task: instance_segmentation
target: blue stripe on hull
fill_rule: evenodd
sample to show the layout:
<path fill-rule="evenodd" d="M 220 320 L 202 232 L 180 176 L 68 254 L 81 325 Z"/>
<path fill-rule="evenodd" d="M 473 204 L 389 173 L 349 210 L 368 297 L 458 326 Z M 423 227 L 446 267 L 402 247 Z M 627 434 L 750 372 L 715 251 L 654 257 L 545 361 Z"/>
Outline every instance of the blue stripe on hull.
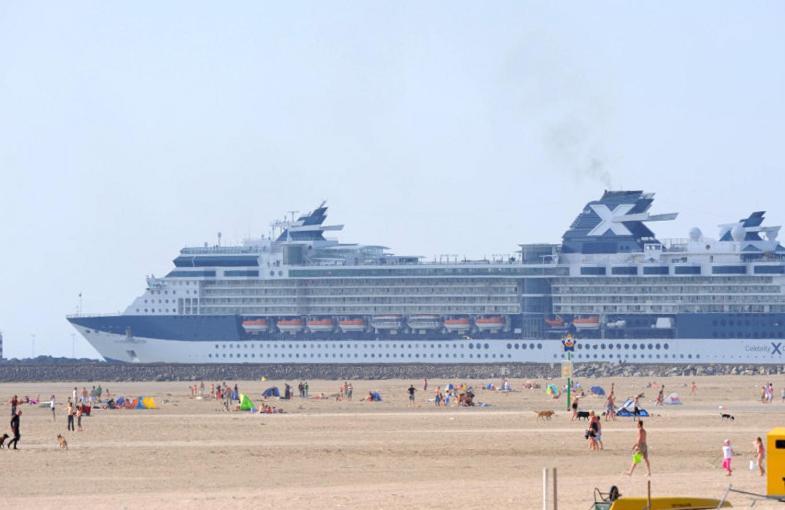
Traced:
<path fill-rule="evenodd" d="M 245 336 L 241 331 L 241 321 L 239 316 L 232 315 L 220 316 L 150 316 L 119 315 L 115 316 L 85 317 L 71 317 L 67 319 L 73 324 L 99 331 L 124 335 L 129 333 L 135 337 L 190 341 L 239 340 Z"/>

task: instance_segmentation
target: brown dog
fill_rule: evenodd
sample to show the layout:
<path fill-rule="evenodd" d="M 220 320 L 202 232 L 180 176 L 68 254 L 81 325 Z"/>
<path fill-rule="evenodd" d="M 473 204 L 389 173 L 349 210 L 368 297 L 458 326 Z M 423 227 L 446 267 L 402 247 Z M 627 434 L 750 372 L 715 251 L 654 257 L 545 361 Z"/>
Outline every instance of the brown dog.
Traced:
<path fill-rule="evenodd" d="M 540 420 L 551 420 L 551 418 L 555 415 L 555 411 L 551 410 L 543 410 L 539 411 L 535 411 L 537 415 L 537 419 Z"/>
<path fill-rule="evenodd" d="M 59 446 L 59 448 L 68 450 L 68 445 L 66 439 L 60 434 L 57 435 L 57 439 Z"/>

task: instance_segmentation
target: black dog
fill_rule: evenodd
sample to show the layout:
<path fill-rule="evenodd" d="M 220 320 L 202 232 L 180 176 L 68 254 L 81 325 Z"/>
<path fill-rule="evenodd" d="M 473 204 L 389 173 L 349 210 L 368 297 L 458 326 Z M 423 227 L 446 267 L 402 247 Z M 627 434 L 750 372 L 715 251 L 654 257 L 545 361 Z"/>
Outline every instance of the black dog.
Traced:
<path fill-rule="evenodd" d="M 584 419 L 588 421 L 590 415 L 589 411 L 577 411 L 577 415 L 576 415 L 578 420 Z"/>
<path fill-rule="evenodd" d="M 5 441 L 10 437 L 8 434 L 2 434 L 4 435 L 0 436 L 0 448 L 4 448 Z"/>
<path fill-rule="evenodd" d="M 722 413 L 721 415 L 721 419 L 724 420 L 730 420 L 735 421 L 735 417 L 733 415 L 725 413 Z"/>

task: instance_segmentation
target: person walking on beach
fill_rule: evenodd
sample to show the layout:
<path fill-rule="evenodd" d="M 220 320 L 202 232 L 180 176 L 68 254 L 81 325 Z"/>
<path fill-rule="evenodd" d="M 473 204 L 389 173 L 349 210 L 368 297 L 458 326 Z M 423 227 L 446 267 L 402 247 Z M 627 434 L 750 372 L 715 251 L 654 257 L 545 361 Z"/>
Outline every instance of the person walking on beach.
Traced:
<path fill-rule="evenodd" d="M 656 405 L 661 407 L 664 403 L 664 385 L 662 385 L 659 390 L 658 395 L 656 399 Z"/>
<path fill-rule="evenodd" d="M 56 421 L 56 402 L 55 395 L 51 395 L 50 405 L 51 413 L 52 413 L 53 421 Z"/>
<path fill-rule="evenodd" d="M 416 390 L 413 385 L 410 385 L 410 386 L 407 391 L 408 393 L 409 406 L 412 407 L 416 406 L 415 405 L 415 394 Z"/>
<path fill-rule="evenodd" d="M 350 383 L 349 382 L 347 389 L 347 398 L 350 402 L 352 400 L 353 388 L 352 384 Z"/>
<path fill-rule="evenodd" d="M 578 408 L 580 396 L 576 396 L 573 401 L 571 406 L 572 408 L 572 412 L 571 421 L 573 421 L 578 418 L 577 417 Z"/>
<path fill-rule="evenodd" d="M 426 378 L 424 378 L 424 382 L 423 389 L 424 392 L 427 391 L 428 387 L 428 379 Z"/>
<path fill-rule="evenodd" d="M 693 382 L 692 380 L 690 392 L 691 395 L 695 395 L 697 391 L 697 386 L 694 380 Z"/>
<path fill-rule="evenodd" d="M 18 449 L 17 446 L 18 442 L 21 438 L 20 429 L 20 418 L 22 414 L 22 410 L 17 410 L 13 417 L 11 419 L 10 424 L 13 435 L 13 439 L 8 443 L 7 448 L 10 449 L 12 444 L 14 445 L 13 449 Z"/>
<path fill-rule="evenodd" d="M 74 424 L 74 409 L 73 404 L 70 397 L 67 402 L 66 412 L 67 414 L 67 431 L 75 431 Z"/>
<path fill-rule="evenodd" d="M 756 454 L 756 462 L 760 476 L 764 476 L 765 472 L 763 463 L 765 456 L 765 448 L 762 441 L 761 437 L 757 437 L 754 443 L 755 450 Z"/>
<path fill-rule="evenodd" d="M 640 454 L 642 460 L 645 461 L 647 469 L 647 475 L 651 476 L 650 462 L 648 457 L 647 434 L 642 419 L 637 422 L 638 427 L 636 441 L 633 446 L 633 452 Z M 634 460 L 627 473 L 627 475 L 631 476 L 637 464 Z"/>
<path fill-rule="evenodd" d="M 734 453 L 732 449 L 731 444 L 729 439 L 725 439 L 722 446 L 723 458 L 722 467 L 726 472 L 726 476 L 731 476 L 732 472 L 731 463 Z"/>
<path fill-rule="evenodd" d="M 606 421 L 613 420 L 615 421 L 616 416 L 615 405 L 615 398 L 613 388 L 606 399 L 606 404 L 605 419 Z"/>

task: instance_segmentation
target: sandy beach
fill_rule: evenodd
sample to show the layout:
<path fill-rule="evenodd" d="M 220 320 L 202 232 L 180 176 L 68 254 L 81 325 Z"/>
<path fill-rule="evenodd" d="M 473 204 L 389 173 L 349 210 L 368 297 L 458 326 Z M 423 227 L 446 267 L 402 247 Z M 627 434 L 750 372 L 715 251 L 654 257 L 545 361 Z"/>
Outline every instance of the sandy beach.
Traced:
<path fill-rule="evenodd" d="M 500 384 L 501 380 L 465 381 L 432 380 L 424 393 L 422 380 L 387 380 L 383 381 L 353 381 L 354 400 L 316 399 L 269 400 L 286 413 L 271 415 L 224 411 L 217 400 L 191 398 L 187 383 L 100 383 L 114 394 L 154 396 L 158 410 L 98 410 L 83 419 L 85 431 L 66 433 L 64 403 L 74 386 L 89 388 L 99 382 L 0 384 L 2 398 L 56 394 L 59 403 L 55 422 L 48 408 L 23 404 L 20 451 L 0 450 L 0 508 L 297 508 L 406 509 L 541 508 L 541 474 L 544 467 L 558 467 L 560 509 L 588 509 L 595 486 L 605 491 L 614 483 L 626 495 L 645 495 L 646 477 L 640 466 L 631 478 L 625 475 L 635 434 L 632 418 L 603 423 L 604 451 L 590 451 L 583 437 L 586 422 L 571 422 L 563 397 L 555 401 L 542 390 L 524 390 L 522 380 L 512 380 L 513 393 L 479 390 L 486 383 Z M 766 489 L 763 479 L 748 469 L 754 438 L 781 424 L 785 406 L 778 397 L 783 381 L 773 380 L 777 398 L 768 406 L 756 400 L 767 377 L 662 378 L 667 393 L 679 392 L 684 405 L 655 407 L 656 389 L 646 388 L 652 378 L 624 378 L 581 381 L 586 391 L 590 385 L 615 386 L 618 400 L 644 391 L 644 406 L 654 415 L 645 421 L 649 436 L 654 495 L 685 494 L 718 498 L 728 485 L 760 493 Z M 432 389 L 448 382 L 472 384 L 477 400 L 487 406 L 435 408 Z M 283 381 L 239 381 L 240 390 L 260 402 L 262 389 L 275 385 L 283 389 Z M 729 438 L 737 453 L 732 478 L 722 472 L 722 441 Z M 309 381 L 311 396 L 337 394 L 339 381 Z M 605 398 L 588 396 L 581 400 L 581 409 L 603 411 Z M 537 421 L 535 410 L 555 409 L 558 414 L 550 421 Z M 406 389 L 412 382 L 417 389 L 415 408 L 409 407 Z M 383 402 L 360 401 L 371 390 L 380 391 Z M 66 434 L 69 451 L 57 448 L 56 434 Z M 734 507 L 748 507 L 748 499 L 732 497 Z M 736 419 L 721 421 L 720 405 Z M 698 383 L 696 395 L 690 395 L 690 381 Z M 756 508 L 780 508 L 760 503 Z"/>

